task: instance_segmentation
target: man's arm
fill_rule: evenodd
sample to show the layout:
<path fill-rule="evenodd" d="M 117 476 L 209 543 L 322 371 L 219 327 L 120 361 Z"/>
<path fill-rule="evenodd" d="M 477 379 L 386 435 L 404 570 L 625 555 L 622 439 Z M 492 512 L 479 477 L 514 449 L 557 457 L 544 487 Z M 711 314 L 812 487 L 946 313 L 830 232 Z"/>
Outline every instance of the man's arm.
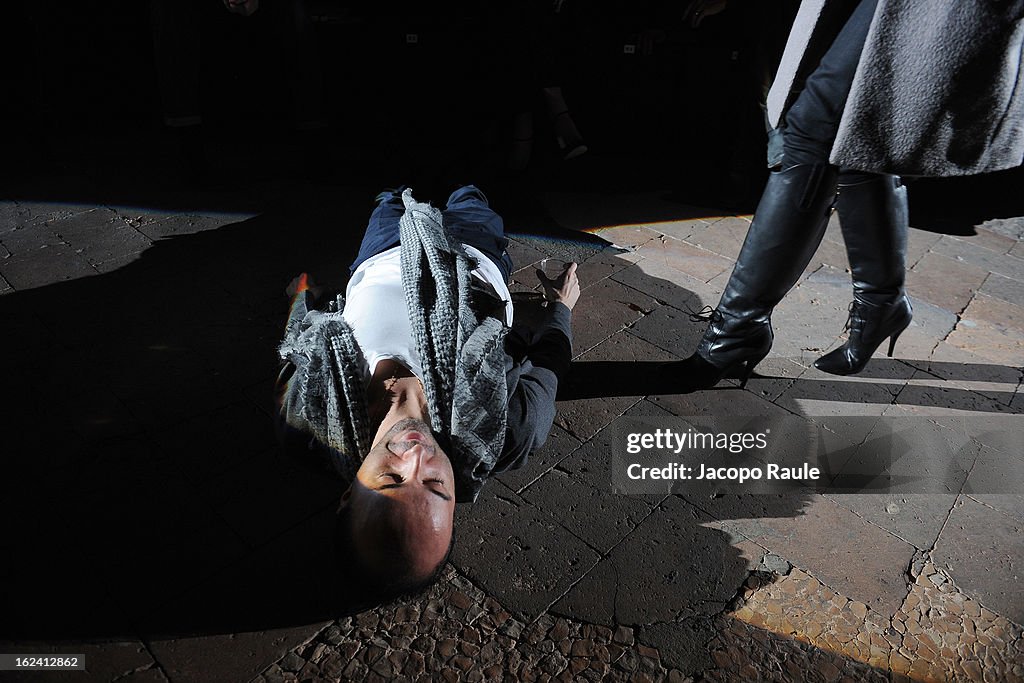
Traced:
<path fill-rule="evenodd" d="M 512 350 L 512 365 L 507 374 L 509 390 L 506 437 L 502 456 L 493 471 L 494 473 L 523 466 L 531 453 L 543 445 L 549 433 L 556 414 L 555 401 L 559 381 L 568 370 L 572 355 L 571 310 L 579 298 L 580 289 L 576 273 L 576 264 L 572 263 L 558 279 L 551 280 L 538 270 L 538 276 L 545 289 L 545 296 L 549 300 L 542 323 L 528 339 L 518 335 L 509 340 L 508 347 L 521 346 Z"/>

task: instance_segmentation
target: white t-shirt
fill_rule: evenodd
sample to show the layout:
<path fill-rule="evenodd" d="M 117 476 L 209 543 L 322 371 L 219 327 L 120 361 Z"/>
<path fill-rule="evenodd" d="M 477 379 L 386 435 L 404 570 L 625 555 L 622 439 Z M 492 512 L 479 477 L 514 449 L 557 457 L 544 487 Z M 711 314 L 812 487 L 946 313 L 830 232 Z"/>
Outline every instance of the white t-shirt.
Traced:
<path fill-rule="evenodd" d="M 412 332 L 401 277 L 400 247 L 395 247 L 365 260 L 353 273 L 346 290 L 346 299 L 343 317 L 351 327 L 368 364 L 368 371 L 371 376 L 378 362 L 384 359 L 395 359 L 410 370 L 418 377 L 422 377 L 422 368 L 412 337 Z M 512 325 L 513 309 L 510 293 L 501 272 L 490 258 L 472 246 L 463 245 L 467 253 L 478 262 L 478 267 L 472 271 L 473 275 L 490 284 L 505 303 L 505 323 Z"/>

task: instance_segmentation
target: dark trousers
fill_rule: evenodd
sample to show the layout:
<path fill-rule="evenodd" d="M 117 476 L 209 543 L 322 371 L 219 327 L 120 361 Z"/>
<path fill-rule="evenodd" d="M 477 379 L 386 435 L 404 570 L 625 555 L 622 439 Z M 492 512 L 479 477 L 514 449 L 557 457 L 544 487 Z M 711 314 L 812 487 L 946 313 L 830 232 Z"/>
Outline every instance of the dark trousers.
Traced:
<path fill-rule="evenodd" d="M 878 0 L 861 0 L 815 69 L 806 81 L 803 89 L 785 115 L 783 137 L 783 168 L 804 164 L 827 164 L 838 130 L 841 118 Z"/>
<path fill-rule="evenodd" d="M 472 246 L 487 255 L 496 265 L 507 282 L 514 265 L 506 250 L 508 242 L 504 235 L 503 219 L 490 208 L 486 196 L 476 186 L 468 185 L 455 190 L 449 197 L 446 207 L 442 212 L 444 225 L 448 233 L 459 242 Z M 382 193 L 378 206 L 372 213 L 357 257 L 349 269 L 353 271 L 367 259 L 399 244 L 400 229 L 399 222 L 405 210 L 402 200 L 402 188 Z"/>

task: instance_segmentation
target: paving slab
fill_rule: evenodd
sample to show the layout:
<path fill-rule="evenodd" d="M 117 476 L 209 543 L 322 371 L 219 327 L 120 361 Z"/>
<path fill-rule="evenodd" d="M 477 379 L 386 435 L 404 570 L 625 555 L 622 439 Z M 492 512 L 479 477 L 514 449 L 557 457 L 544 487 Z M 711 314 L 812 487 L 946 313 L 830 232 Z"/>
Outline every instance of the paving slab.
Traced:
<path fill-rule="evenodd" d="M 642 258 L 634 251 L 624 250 L 608 247 L 596 252 L 578 264 L 577 274 L 582 290 L 589 288 L 640 260 Z"/>
<path fill-rule="evenodd" d="M 701 615 L 709 616 L 721 611 L 745 580 L 748 568 L 746 561 L 730 543 L 727 535 L 704 527 L 712 518 L 679 498 L 669 497 L 662 504 L 576 584 L 569 593 L 552 607 L 553 612 L 572 618 L 601 623 L 618 623 L 630 625 L 670 622 Z"/>
<path fill-rule="evenodd" d="M 990 274 L 986 268 L 933 252 L 928 252 L 907 271 L 906 280 L 906 288 L 913 297 L 930 303 L 956 313 L 962 312 L 970 302 L 976 292 L 979 291 Z"/>
<path fill-rule="evenodd" d="M 700 280 L 653 260 L 643 259 L 635 264 L 614 274 L 612 279 L 645 293 L 658 301 L 682 311 L 699 311 L 703 306 L 716 304 L 720 294 L 720 290 Z"/>
<path fill-rule="evenodd" d="M 678 358 L 640 339 L 630 330 L 621 330 L 577 358 L 571 367 L 569 375 L 560 388 L 559 414 L 556 422 L 580 439 L 587 439 L 634 405 L 660 381 L 662 373 L 661 364 Z"/>
<path fill-rule="evenodd" d="M 731 271 L 734 262 L 708 250 L 693 246 L 685 242 L 667 237 L 645 243 L 637 249 L 637 253 L 644 258 L 686 273 L 700 280 L 707 282 L 724 272 Z"/>
<path fill-rule="evenodd" d="M 993 400 L 1009 406 L 1022 377 L 1022 373 L 1019 367 L 994 363 L 983 357 L 944 341 L 938 344 L 929 358 L 922 360 L 908 360 L 907 362 L 941 380 L 942 384 L 957 389 L 972 391 Z"/>
<path fill-rule="evenodd" d="M 1020 366 L 1020 360 L 1024 355 L 1024 340 L 1021 335 L 1024 330 L 1024 307 L 980 294 L 978 294 L 963 312 L 955 330 L 948 335 L 947 342 L 995 362 L 1011 366 Z"/>
<path fill-rule="evenodd" d="M 590 288 L 588 297 L 581 299 L 573 309 L 573 351 L 577 356 L 600 343 L 614 334 L 654 311 L 659 306 L 652 297 L 607 278 Z"/>
<path fill-rule="evenodd" d="M 906 265 L 908 269 L 913 267 L 925 254 L 929 253 L 934 245 L 938 243 L 943 236 L 937 233 L 918 229 L 911 227 L 908 232 Z"/>
<path fill-rule="evenodd" d="M 545 474 L 522 492 L 522 497 L 540 510 L 545 511 L 559 523 L 599 553 L 606 553 L 639 525 L 652 512 L 652 507 L 644 501 L 630 496 L 612 494 L 608 487 L 595 487 L 581 480 L 573 470 L 581 465 L 571 455 L 567 460 Z"/>
<path fill-rule="evenodd" d="M 638 344 L 643 344 L 644 347 L 657 350 L 657 356 L 666 360 L 687 358 L 695 351 L 707 326 L 704 322 L 695 322 L 690 319 L 690 314 L 670 306 L 661 306 L 648 315 L 634 323 L 629 331 Z"/>
<path fill-rule="evenodd" d="M 990 273 L 979 291 L 984 294 L 1008 303 L 1018 304 L 1024 300 L 1024 280 L 1020 277 L 1014 278 L 1010 278 L 994 273 Z"/>
<path fill-rule="evenodd" d="M 735 261 L 751 224 L 750 218 L 736 216 L 723 218 L 695 230 L 689 235 L 681 239 L 692 245 Z"/>
<path fill-rule="evenodd" d="M 97 209 L 70 217 L 51 222 L 47 226 L 58 238 L 72 247 L 76 253 L 82 254 L 91 264 L 95 265 L 142 252 L 152 244 L 151 240 L 137 230 L 114 211 L 107 209 Z"/>
<path fill-rule="evenodd" d="M 905 572 L 915 552 L 914 546 L 901 540 L 849 510 L 819 495 L 809 497 L 800 515 L 780 518 L 765 517 L 753 521 L 735 520 L 721 526 L 739 534 L 812 573 L 834 590 L 865 603 L 879 613 L 891 615 L 897 610 L 907 594 Z M 806 539 L 817 539 L 809 544 Z M 871 553 L 862 552 L 870 547 Z"/>
<path fill-rule="evenodd" d="M 1024 588 L 1018 578 L 1020 557 L 1024 549 L 1024 523 L 963 495 L 954 506 L 936 544 L 933 558 L 936 565 L 946 571 L 963 591 L 990 609 L 998 611 L 1017 624 L 1024 623 Z"/>
<path fill-rule="evenodd" d="M 772 324 L 775 334 L 772 355 L 801 359 L 812 354 L 815 358 L 832 345 L 843 329 L 843 324 L 846 320 L 851 293 L 848 274 L 828 266 L 822 266 L 811 274 L 789 292 L 772 314 Z"/>
<path fill-rule="evenodd" d="M 527 281 L 531 282 L 537 279 L 533 275 L 533 270 L 542 259 L 552 256 L 537 247 L 543 245 L 543 241 L 527 235 L 517 234 L 510 234 L 507 250 L 513 262 L 514 272 L 521 274 L 525 272 Z"/>
<path fill-rule="evenodd" d="M 598 562 L 599 554 L 548 515 L 498 482 L 491 482 L 473 505 L 461 506 L 456 513 L 457 542 L 453 554 L 453 564 L 482 588 L 522 618 L 531 621 L 545 611 Z"/>
<path fill-rule="evenodd" d="M 935 253 L 979 267 L 989 272 L 996 273 L 1009 277 L 1021 277 L 1021 260 L 1013 256 L 1002 254 L 969 242 L 970 238 L 964 239 L 946 235 L 930 248 Z"/>
<path fill-rule="evenodd" d="M 21 291 L 96 275 L 97 272 L 83 255 L 66 245 L 58 244 L 44 246 L 11 257 L 0 263 L 0 273 L 14 289 Z"/>
<path fill-rule="evenodd" d="M 497 480 L 509 488 L 519 493 L 527 486 L 557 465 L 582 444 L 580 440 L 558 425 L 553 425 L 545 444 L 539 449 L 530 455 L 527 464 L 523 467 L 496 475 Z"/>
<path fill-rule="evenodd" d="M 290 650 L 312 638 L 326 624 L 317 624 L 312 626 L 295 627 L 245 633 L 182 638 L 149 641 L 149 647 L 170 683 L 204 683 L 215 680 L 249 680 Z"/>
<path fill-rule="evenodd" d="M 1006 397 L 991 397 L 970 388 L 962 388 L 935 380 L 932 375 L 919 372 L 913 375 L 902 389 L 893 404 L 893 409 L 887 409 L 885 414 L 889 416 L 898 414 L 897 408 L 903 408 L 907 414 L 925 415 L 1008 414 L 1017 412 L 1005 402 Z"/>
<path fill-rule="evenodd" d="M 975 227 L 975 235 L 964 238 L 969 242 L 1000 254 L 1009 253 L 1018 242 L 1020 238 L 1019 231 L 1020 218 L 1015 218 L 1011 227 L 1011 221 L 1000 219 L 989 220 Z"/>
<path fill-rule="evenodd" d="M 711 224 L 721 219 L 721 216 L 709 215 L 703 218 L 699 218 L 659 221 L 645 226 L 659 235 L 679 240 L 684 240 L 703 231 Z"/>
<path fill-rule="evenodd" d="M 771 402 L 751 391 L 740 389 L 736 384 L 724 383 L 712 389 L 685 394 L 651 396 L 648 400 L 653 404 L 678 416 L 684 417 L 689 416 L 791 416 L 794 411 Z"/>
<path fill-rule="evenodd" d="M 600 228 L 591 232 L 596 235 L 616 246 L 634 249 L 658 237 L 661 233 L 654 229 L 642 224 Z"/>

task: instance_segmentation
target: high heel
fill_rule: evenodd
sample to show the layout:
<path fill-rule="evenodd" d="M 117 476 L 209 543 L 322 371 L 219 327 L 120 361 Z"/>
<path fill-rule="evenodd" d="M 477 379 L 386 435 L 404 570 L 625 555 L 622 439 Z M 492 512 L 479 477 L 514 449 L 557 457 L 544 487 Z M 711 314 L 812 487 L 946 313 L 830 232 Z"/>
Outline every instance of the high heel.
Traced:
<path fill-rule="evenodd" d="M 702 321 L 709 322 L 709 326 L 697 351 L 687 359 L 676 364 L 671 372 L 674 392 L 685 393 L 712 388 L 725 378 L 740 379 L 740 388 L 745 388 L 747 382 L 757 366 L 768 354 L 773 342 L 773 332 L 769 321 L 760 322 L 737 320 L 728 320 L 722 312 L 705 307 L 701 312 L 691 313 L 690 319 L 695 322 Z"/>
<path fill-rule="evenodd" d="M 887 353 L 887 357 L 891 358 L 893 355 L 895 346 L 899 337 L 902 333 L 902 329 L 900 332 L 895 333 L 890 336 L 890 341 Z"/>
<path fill-rule="evenodd" d="M 841 174 L 839 180 L 839 197 L 836 206 L 852 274 L 854 297 L 844 331 L 849 330 L 849 337 L 843 346 L 818 359 L 814 364 L 816 368 L 831 374 L 844 375 L 856 374 L 863 369 L 882 342 L 889 338 L 888 356 L 892 357 L 897 339 L 912 321 L 912 308 L 904 290 L 908 215 L 906 191 L 898 176 L 852 172 Z"/>
<path fill-rule="evenodd" d="M 849 316 L 845 329 L 849 331 L 849 337 L 842 347 L 838 348 L 815 361 L 814 366 L 821 371 L 836 375 L 849 375 L 858 373 L 863 369 L 882 342 L 889 338 L 888 356 L 892 357 L 896 342 L 904 330 L 909 326 L 912 319 L 912 307 L 906 295 L 901 295 L 899 299 L 887 305 L 877 306 L 856 301 L 851 303 Z"/>
<path fill-rule="evenodd" d="M 793 166 L 771 174 L 729 280 L 716 309 L 705 308 L 699 313 L 691 314 L 691 321 L 708 321 L 708 326 L 694 354 L 680 363 L 672 376 L 677 391 L 686 392 L 710 388 L 726 377 L 738 377 L 743 388 L 756 367 L 768 354 L 774 341 L 770 319 L 772 310 L 798 280 L 820 243 L 835 196 L 839 171 L 826 164 Z"/>

